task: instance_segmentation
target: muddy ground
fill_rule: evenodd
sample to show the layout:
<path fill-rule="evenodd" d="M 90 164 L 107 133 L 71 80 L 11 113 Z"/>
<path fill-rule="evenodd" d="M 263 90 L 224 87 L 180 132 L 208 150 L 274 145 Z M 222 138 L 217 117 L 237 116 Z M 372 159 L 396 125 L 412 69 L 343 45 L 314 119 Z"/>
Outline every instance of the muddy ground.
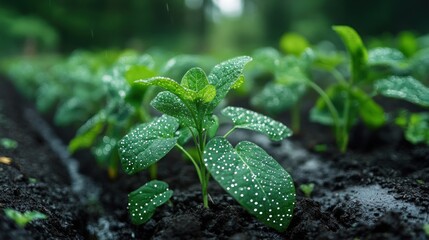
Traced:
<path fill-rule="evenodd" d="M 131 224 L 127 212 L 127 193 L 137 188 L 148 180 L 146 173 L 130 176 L 122 174 L 114 181 L 110 180 L 105 172 L 96 166 L 96 162 L 83 152 L 71 157 L 66 154 L 63 142 L 68 140 L 57 136 L 67 136 L 68 129 L 55 129 L 35 112 L 30 103 L 23 101 L 8 82 L 0 78 L 0 138 L 11 138 L 18 142 L 17 149 L 6 149 L 0 146 L 0 156 L 12 159 L 10 164 L 0 163 L 0 239 L 428 239 L 421 226 L 429 221 L 429 147 L 422 145 L 414 146 L 404 141 L 401 130 L 391 125 L 374 132 L 358 127 L 353 132 L 350 152 L 338 155 L 329 145 L 327 152 L 319 153 L 312 151 L 313 147 L 329 139 L 330 131 L 313 124 L 307 124 L 302 134 L 276 144 L 269 142 L 265 137 L 245 131 L 239 131 L 230 136 L 233 142 L 245 139 L 256 142 L 275 158 L 293 176 L 297 190 L 297 203 L 292 222 L 286 232 L 280 233 L 264 226 L 247 213 L 213 181 L 210 186 L 210 210 L 202 207 L 200 189 L 192 164 L 176 157 L 181 155 L 175 151 L 159 162 L 159 178 L 169 183 L 175 194 L 170 203 L 159 208 L 152 219 L 144 225 L 136 226 Z M 11 208 L 21 211 L 36 210 L 47 215 L 48 219 L 33 221 L 22 229 L 4 215 L 3 208 Z M 310 198 L 304 196 L 298 187 L 305 183 L 315 183 L 315 188 Z"/>

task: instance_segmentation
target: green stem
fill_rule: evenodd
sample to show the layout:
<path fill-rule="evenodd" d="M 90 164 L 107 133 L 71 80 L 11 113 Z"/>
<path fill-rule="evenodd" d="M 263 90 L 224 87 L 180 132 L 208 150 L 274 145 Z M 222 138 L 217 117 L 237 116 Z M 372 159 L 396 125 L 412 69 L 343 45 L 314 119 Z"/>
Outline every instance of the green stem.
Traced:
<path fill-rule="evenodd" d="M 300 106 L 299 102 L 293 106 L 291 112 L 292 130 L 294 133 L 295 134 L 299 133 L 300 129 Z"/>
<path fill-rule="evenodd" d="M 334 122 L 335 128 L 335 134 L 338 146 L 341 148 L 342 144 L 343 146 L 342 139 L 342 124 L 341 124 L 338 112 L 327 94 L 318 85 L 311 81 L 308 81 L 309 86 L 315 90 L 321 97 L 325 102 L 332 116 Z"/>
<path fill-rule="evenodd" d="M 149 169 L 149 174 L 151 180 L 152 178 L 152 180 L 157 178 L 157 165 L 156 163 L 151 165 L 150 164 L 148 171 Z"/>
<path fill-rule="evenodd" d="M 200 167 L 194 158 L 190 155 L 188 151 L 187 151 L 180 145 L 176 143 L 175 146 L 185 154 L 191 161 L 194 165 L 195 168 L 197 172 L 197 174 L 201 183 L 203 182 L 203 177 L 200 170 Z"/>
<path fill-rule="evenodd" d="M 225 134 L 223 137 L 225 138 L 231 134 L 236 128 L 235 126 L 232 128 L 226 133 Z"/>

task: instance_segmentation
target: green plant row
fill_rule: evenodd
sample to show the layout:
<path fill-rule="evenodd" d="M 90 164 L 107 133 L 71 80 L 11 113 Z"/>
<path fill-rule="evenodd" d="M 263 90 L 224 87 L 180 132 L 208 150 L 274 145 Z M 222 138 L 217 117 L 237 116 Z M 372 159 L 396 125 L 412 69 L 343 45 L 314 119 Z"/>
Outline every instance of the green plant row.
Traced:
<path fill-rule="evenodd" d="M 169 200 L 173 194 L 166 183 L 158 180 L 156 163 L 174 149 L 183 153 L 194 166 L 201 185 L 203 207 L 209 207 L 208 186 L 211 178 L 216 181 L 250 213 L 262 222 L 279 231 L 284 231 L 290 223 L 295 202 L 295 189 L 290 175 L 268 154 L 254 143 L 243 141 L 233 147 L 227 138 L 238 128 L 260 132 L 273 141 L 279 141 L 291 135 L 292 131 L 283 124 L 259 113 L 239 107 L 227 107 L 231 89 L 236 94 L 246 94 L 252 106 L 272 115 L 291 109 L 291 128 L 296 133 L 300 132 L 302 104 L 312 100 L 313 105 L 308 114 L 311 121 L 331 126 L 340 152 L 347 151 L 350 131 L 356 123 L 361 122 L 371 129 L 379 128 L 390 121 L 403 128 L 405 138 L 414 144 L 429 143 L 429 90 L 427 86 L 429 79 L 428 45 L 402 53 L 399 49 L 380 47 L 367 49 L 357 32 L 348 26 L 334 26 L 333 29 L 345 46 L 346 52 L 338 50 L 330 42 L 312 46 L 301 35 L 287 34 L 281 40 L 282 53 L 272 48 L 257 49 L 252 55 L 234 58 L 215 65 L 216 61 L 206 56 L 172 55 L 153 51 L 142 54 L 132 51 L 76 52 L 66 58 L 55 56 L 11 59 L 2 63 L 2 68 L 17 87 L 24 95 L 33 100 L 40 111 L 53 115 L 56 123 L 63 126 L 79 127 L 69 146 L 71 154 L 81 149 L 90 149 L 101 166 L 105 167 L 112 178 L 116 177 L 120 164 L 125 173 L 132 174 L 148 169 L 152 180 L 133 192 L 129 194 L 129 209 L 132 221 L 137 224 L 145 223 L 154 213 L 156 208 Z M 418 106 L 421 111 L 415 112 L 399 109 L 393 113 L 386 113 L 379 101 L 380 97 L 393 98 L 407 101 Z M 224 134 L 218 133 L 220 115 L 231 120 L 232 128 Z M 310 92 L 316 95 L 317 99 L 312 99 Z M 312 190 L 308 187 L 308 196 Z"/>

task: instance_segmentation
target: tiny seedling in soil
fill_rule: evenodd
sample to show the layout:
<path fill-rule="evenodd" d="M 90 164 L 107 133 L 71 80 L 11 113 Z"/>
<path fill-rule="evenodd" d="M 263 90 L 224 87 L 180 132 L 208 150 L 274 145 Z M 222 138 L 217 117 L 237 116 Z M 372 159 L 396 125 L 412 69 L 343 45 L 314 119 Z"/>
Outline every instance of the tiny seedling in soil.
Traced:
<path fill-rule="evenodd" d="M 214 67 L 211 73 L 207 76 L 201 68 L 192 68 L 185 74 L 180 83 L 166 77 L 159 77 L 135 81 L 145 86 L 157 86 L 166 90 L 158 94 L 151 103 L 152 107 L 165 114 L 149 122 L 139 125 L 124 137 L 119 143 L 119 151 L 123 168 L 126 173 L 133 174 L 147 168 L 162 158 L 175 147 L 184 153 L 190 160 L 194 166 L 201 184 L 203 205 L 208 209 L 208 185 L 211 176 L 250 213 L 262 222 L 279 231 L 284 231 L 291 220 L 295 202 L 295 189 L 290 175 L 270 156 L 261 148 L 255 144 L 247 141 L 240 142 L 234 148 L 226 138 L 235 130 L 239 128 L 256 131 L 264 134 L 274 141 L 279 141 L 291 135 L 291 131 L 281 123 L 255 112 L 237 107 L 226 107 L 220 113 L 233 121 L 234 127 L 223 136 L 216 136 L 219 123 L 214 111 L 231 89 L 236 87 L 243 82 L 243 69 L 246 64 L 251 61 L 251 57 L 238 57 L 222 63 Z M 173 193 L 164 182 L 154 180 L 146 184 L 129 195 L 129 209 L 133 223 L 141 224 L 147 221 L 153 215 L 155 208 L 169 200 Z M 191 139 L 198 154 L 191 154 L 184 146 Z"/>
<path fill-rule="evenodd" d="M 4 208 L 5 215 L 10 219 L 14 221 L 20 228 L 24 228 L 29 222 L 40 219 L 46 219 L 47 217 L 46 215 L 37 211 L 27 211 L 23 213 L 20 212 L 10 208 L 6 208 L 5 210 Z"/>
<path fill-rule="evenodd" d="M 311 195 L 314 189 L 314 183 L 311 183 L 307 184 L 302 184 L 300 185 L 300 189 L 304 194 L 305 196 L 309 198 Z"/>
<path fill-rule="evenodd" d="M 1 146 L 6 149 L 16 149 L 18 147 L 18 143 L 14 140 L 9 138 L 1 138 L 0 141 L 0 146 Z"/>

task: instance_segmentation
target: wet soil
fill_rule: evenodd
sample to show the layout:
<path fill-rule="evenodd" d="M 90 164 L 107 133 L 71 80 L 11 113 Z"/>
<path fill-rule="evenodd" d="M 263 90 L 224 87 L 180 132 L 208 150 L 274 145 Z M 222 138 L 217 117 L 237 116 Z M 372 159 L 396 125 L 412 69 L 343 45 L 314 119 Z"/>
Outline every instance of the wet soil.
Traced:
<path fill-rule="evenodd" d="M 127 193 L 136 189 L 148 180 L 146 173 L 129 176 L 120 174 L 116 180 L 110 180 L 107 176 L 85 152 L 80 152 L 73 158 L 64 153 L 64 145 L 56 135 L 64 135 L 56 127 L 56 133 L 33 111 L 30 104 L 23 101 L 8 82 L 0 78 L 0 138 L 6 137 L 18 141 L 18 148 L 11 150 L 0 147 L 0 157 L 8 157 L 13 161 L 9 164 L 0 163 L 0 239 L 428 239 L 422 229 L 423 224 L 429 222 L 429 147 L 422 145 L 414 146 L 404 141 L 401 130 L 391 125 L 373 132 L 357 126 L 352 135 L 351 148 L 347 154 L 338 154 L 330 144 L 327 152 L 318 153 L 311 150 L 319 143 L 332 143 L 330 130 L 314 124 L 306 124 L 301 134 L 279 143 L 272 143 L 263 136 L 246 131 L 238 131 L 231 135 L 231 141 L 235 143 L 243 139 L 254 141 L 274 157 L 293 176 L 297 190 L 297 203 L 292 221 L 287 231 L 280 233 L 261 224 L 245 211 L 213 181 L 210 186 L 210 209 L 203 209 L 201 195 L 197 177 L 190 163 L 178 158 L 181 153 L 173 152 L 159 162 L 159 178 L 169 183 L 175 194 L 169 203 L 159 208 L 150 221 L 142 226 L 131 225 L 127 211 Z M 3 208 L 11 208 L 21 211 L 36 210 L 47 215 L 48 219 L 32 221 L 22 229 L 4 215 Z M 299 189 L 300 184 L 315 183 L 315 188 L 311 196 L 306 198 Z"/>

